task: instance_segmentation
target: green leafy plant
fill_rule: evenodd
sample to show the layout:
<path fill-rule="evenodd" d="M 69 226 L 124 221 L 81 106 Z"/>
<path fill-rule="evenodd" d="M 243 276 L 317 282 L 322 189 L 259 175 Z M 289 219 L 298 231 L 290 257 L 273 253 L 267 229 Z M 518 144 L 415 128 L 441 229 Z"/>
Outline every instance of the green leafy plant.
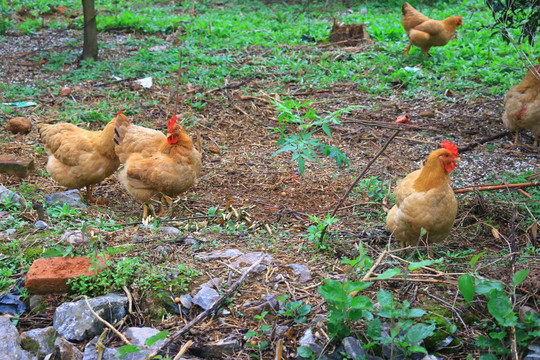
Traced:
<path fill-rule="evenodd" d="M 359 183 L 357 189 L 368 197 L 370 201 L 377 202 L 381 202 L 388 193 L 388 188 L 383 181 L 381 181 L 379 177 L 375 176 L 371 176 Z"/>
<path fill-rule="evenodd" d="M 278 116 L 278 127 L 273 130 L 282 134 L 276 145 L 281 145 L 281 147 L 274 155 L 288 151 L 292 152 L 291 161 L 297 161 L 301 173 L 303 174 L 306 161 L 316 161 L 320 163 L 316 151 L 317 150 L 331 159 L 334 159 L 338 166 L 341 167 L 349 163 L 348 159 L 344 153 L 337 147 L 326 144 L 319 139 L 312 136 L 317 131 L 322 130 L 328 137 L 332 138 L 330 126 L 339 124 L 339 116 L 352 110 L 359 106 L 353 106 L 338 110 L 329 114 L 324 117 L 320 117 L 312 108 L 308 106 L 311 102 L 299 103 L 294 100 L 288 100 L 281 103 L 274 100 L 273 104 L 280 113 Z M 286 124 L 293 124 L 297 126 L 298 134 L 286 135 Z"/>
<path fill-rule="evenodd" d="M 283 302 L 285 306 L 285 310 L 280 310 L 278 313 L 281 315 L 293 318 L 295 323 L 300 324 L 306 322 L 307 313 L 308 315 L 312 308 L 309 304 L 303 304 L 302 300 L 298 301 L 289 302 L 285 301 L 290 297 L 287 295 L 286 295 L 276 297 L 279 301 Z"/>
<path fill-rule="evenodd" d="M 525 349 L 532 340 L 540 336 L 540 319 L 537 314 L 530 312 L 525 314 L 525 318 L 522 322 L 514 310 L 516 287 L 525 280 L 529 273 L 530 269 L 524 269 L 515 273 L 511 284 L 507 285 L 497 280 L 488 279 L 476 273 L 461 275 L 458 281 L 458 288 L 466 301 L 471 302 L 475 295 L 483 295 L 488 299 L 487 309 L 495 321 L 484 321 L 484 325 L 488 331 L 487 335 L 480 335 L 475 343 L 480 347 L 488 351 L 479 358 L 483 360 L 489 360 L 500 359 L 510 354 L 510 334 L 515 331 L 515 338 L 520 349 Z M 470 265 L 474 267 L 484 252 L 482 252 L 471 259 Z"/>
<path fill-rule="evenodd" d="M 324 235 L 321 241 L 321 236 L 324 229 L 340 221 L 337 217 L 333 217 L 329 213 L 323 221 L 316 216 L 308 216 L 312 224 L 308 227 L 307 232 L 307 236 L 308 240 L 314 242 L 317 249 L 322 250 L 327 249 L 328 247 L 327 241 L 331 235 L 327 230 Z"/>
<path fill-rule="evenodd" d="M 268 313 L 266 310 L 259 315 L 256 315 L 253 317 L 259 321 L 260 328 L 257 330 L 250 330 L 245 334 L 244 339 L 249 341 L 246 342 L 246 346 L 257 350 L 258 354 L 251 354 L 251 356 L 257 359 L 261 359 L 263 351 L 269 346 L 269 342 L 265 338 L 265 332 L 273 327 L 268 324 L 264 324 L 264 318 Z"/>
<path fill-rule="evenodd" d="M 16 201 L 14 201 L 14 199 L 16 195 L 14 192 L 12 192 L 8 194 L 2 194 L 0 204 L 0 210 L 11 211 L 18 211 L 20 208 L 20 203 Z"/>
<path fill-rule="evenodd" d="M 70 204 L 66 202 L 62 205 L 58 205 L 51 207 L 47 209 L 48 214 L 53 217 L 62 220 L 69 220 L 79 215 L 81 211 L 75 208 L 71 208 Z"/>
<path fill-rule="evenodd" d="M 118 348 L 118 352 L 116 353 L 115 358 L 124 359 L 128 354 L 135 353 L 139 353 L 144 350 L 148 350 L 155 342 L 166 339 L 170 331 L 165 330 L 158 333 L 146 339 L 144 343 L 145 345 L 144 347 L 135 345 L 124 345 Z M 160 359 L 163 357 L 159 356 L 152 359 Z"/>

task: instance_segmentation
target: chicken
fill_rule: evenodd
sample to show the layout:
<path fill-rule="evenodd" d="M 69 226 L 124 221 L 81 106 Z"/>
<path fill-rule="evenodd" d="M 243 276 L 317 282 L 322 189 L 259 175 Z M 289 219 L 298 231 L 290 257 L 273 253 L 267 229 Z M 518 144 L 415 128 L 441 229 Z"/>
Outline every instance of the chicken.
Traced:
<path fill-rule="evenodd" d="M 402 25 L 406 32 L 409 39 L 409 44 L 404 52 L 404 56 L 407 56 L 412 45 L 419 47 L 425 56 L 429 57 L 428 52 L 432 46 L 445 46 L 451 39 L 455 37 L 456 28 L 462 25 L 462 16 L 451 16 L 441 21 L 431 19 L 419 12 L 405 1 L 402 6 Z"/>
<path fill-rule="evenodd" d="M 528 71 L 522 81 L 518 85 L 511 87 L 504 99 L 505 109 L 502 118 L 505 127 L 512 131 L 516 131 L 515 145 L 520 144 L 519 134 L 521 129 L 525 129 L 529 130 L 535 135 L 534 146 L 538 146 L 538 140 L 540 136 L 540 65 L 536 65 Z M 537 60 L 540 62 L 540 58 Z"/>
<path fill-rule="evenodd" d="M 167 136 L 158 131 L 131 124 L 127 117 L 121 116 L 116 120 L 114 142 L 117 144 L 115 150 L 120 160 L 125 165 L 119 173 L 119 179 L 128 192 L 143 203 L 143 217 L 147 218 L 149 206 L 155 217 L 151 200 L 157 200 L 158 195 L 165 195 L 171 197 L 175 197 L 191 188 L 196 178 L 200 175 L 201 167 L 201 155 L 194 147 L 191 139 L 182 126 L 176 124 L 177 117 L 173 116 L 168 123 L 168 131 Z"/>
<path fill-rule="evenodd" d="M 119 166 L 120 162 L 115 152 L 115 145 L 113 141 L 115 123 L 117 118 L 113 118 L 101 131 L 89 131 L 68 123 L 48 124 L 38 124 L 38 130 L 48 156 L 47 171 L 55 181 L 69 189 L 80 189 L 86 186 L 86 201 L 90 202 L 92 198 L 92 190 L 91 186 L 100 182 L 115 172 Z"/>
<path fill-rule="evenodd" d="M 429 244 L 441 242 L 449 235 L 457 213 L 457 202 L 453 191 L 450 185 L 450 178 L 449 174 L 454 168 L 459 159 L 456 145 L 445 139 L 441 144 L 442 148 L 431 152 L 427 159 L 425 166 L 421 169 L 413 172 L 400 181 L 394 191 L 396 202 L 387 215 L 387 227 L 401 243 L 401 247 L 405 247 L 405 242 L 415 247 L 421 238 L 423 242 Z M 433 256 L 432 248 L 429 248 L 429 255 Z"/>

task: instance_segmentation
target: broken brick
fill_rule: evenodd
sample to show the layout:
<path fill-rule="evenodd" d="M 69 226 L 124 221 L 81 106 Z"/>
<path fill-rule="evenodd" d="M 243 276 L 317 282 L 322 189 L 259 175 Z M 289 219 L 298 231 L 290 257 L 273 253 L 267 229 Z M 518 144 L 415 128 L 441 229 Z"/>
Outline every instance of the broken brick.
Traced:
<path fill-rule="evenodd" d="M 18 177 L 23 178 L 27 177 L 34 168 L 34 160 L 31 158 L 23 158 L 15 156 L 4 155 L 0 155 L 0 173 L 9 175 L 13 175 Z"/>

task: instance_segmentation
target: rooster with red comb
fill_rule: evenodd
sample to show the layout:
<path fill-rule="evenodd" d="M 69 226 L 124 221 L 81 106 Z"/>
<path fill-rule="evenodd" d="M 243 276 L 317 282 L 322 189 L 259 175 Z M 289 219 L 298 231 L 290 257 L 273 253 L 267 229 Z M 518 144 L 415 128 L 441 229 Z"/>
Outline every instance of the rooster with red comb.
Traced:
<path fill-rule="evenodd" d="M 441 148 L 430 153 L 423 168 L 409 174 L 399 182 L 394 191 L 396 202 L 387 215 L 387 227 L 400 242 L 403 248 L 407 244 L 414 246 L 420 244 L 428 246 L 428 254 L 433 257 L 433 250 L 431 244 L 440 242 L 446 239 L 450 232 L 457 214 L 457 202 L 453 191 L 450 185 L 450 174 L 459 160 L 457 147 L 452 141 L 442 140 Z"/>
<path fill-rule="evenodd" d="M 174 116 L 167 123 L 168 132 L 166 136 L 158 131 L 131 124 L 127 117 L 122 115 L 117 118 L 114 141 L 116 145 L 115 151 L 124 167 L 119 173 L 119 179 L 129 193 L 143 203 L 143 218 L 148 217 L 148 207 L 155 214 L 151 202 L 156 201 L 164 195 L 168 197 L 175 197 L 191 188 L 201 171 L 201 155 L 193 146 L 193 142 L 182 126 L 176 123 L 178 117 Z M 169 205 L 173 202 L 169 200 Z"/>

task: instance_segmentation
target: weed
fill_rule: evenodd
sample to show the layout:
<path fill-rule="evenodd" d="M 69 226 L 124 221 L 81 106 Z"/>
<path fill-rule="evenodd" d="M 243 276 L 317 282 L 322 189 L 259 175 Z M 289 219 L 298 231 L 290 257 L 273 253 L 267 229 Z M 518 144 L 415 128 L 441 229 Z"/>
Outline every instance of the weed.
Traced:
<path fill-rule="evenodd" d="M 280 310 L 279 313 L 281 315 L 293 318 L 295 323 L 301 324 L 306 322 L 306 315 L 310 312 L 312 308 L 309 304 L 305 304 L 301 301 L 288 302 L 286 301 L 289 297 L 288 295 L 278 296 L 277 299 L 285 305 L 285 310 Z"/>
<path fill-rule="evenodd" d="M 80 210 L 75 208 L 71 208 L 70 204 L 66 202 L 62 205 L 56 205 L 47 209 L 48 214 L 51 216 L 60 220 L 70 220 L 80 215 Z"/>
<path fill-rule="evenodd" d="M 321 240 L 321 235 L 325 228 L 328 228 L 335 223 L 341 221 L 337 218 L 333 217 L 329 213 L 324 220 L 320 220 L 317 216 L 308 216 L 312 224 L 308 227 L 307 231 L 308 235 L 307 236 L 308 240 L 315 243 L 316 249 L 320 250 L 324 250 L 329 248 L 327 241 L 330 237 L 331 233 L 328 231 L 326 231 L 324 236 Z"/>
<path fill-rule="evenodd" d="M 316 114 L 315 110 L 308 106 L 312 102 L 299 103 L 294 100 L 288 100 L 281 103 L 274 100 L 273 104 L 280 113 L 278 116 L 278 127 L 271 130 L 281 133 L 280 138 L 276 144 L 282 147 L 273 154 L 276 155 L 282 152 L 291 151 L 292 153 L 291 161 L 297 161 L 301 173 L 303 174 L 306 161 L 316 161 L 320 163 L 315 150 L 319 150 L 324 155 L 335 161 L 339 167 L 348 165 L 349 161 L 345 154 L 337 147 L 326 144 L 319 139 L 312 136 L 315 132 L 321 130 L 329 137 L 331 137 L 331 131 L 330 126 L 339 124 L 339 117 L 344 113 L 348 113 L 358 106 L 353 106 L 338 110 L 322 117 Z M 289 124 L 297 125 L 298 134 L 286 135 L 286 130 L 285 126 Z"/>
<path fill-rule="evenodd" d="M 388 192 L 388 188 L 383 181 L 382 182 L 378 176 L 371 176 L 358 184 L 357 190 L 364 194 L 368 197 L 370 201 L 375 202 L 380 202 L 384 199 Z"/>
<path fill-rule="evenodd" d="M 257 350 L 258 354 L 251 354 L 251 357 L 258 359 L 262 359 L 262 352 L 269 346 L 269 342 L 265 340 L 265 332 L 273 326 L 264 323 L 264 318 L 268 313 L 266 310 L 259 315 L 255 315 L 254 318 L 259 321 L 260 328 L 257 330 L 249 330 L 244 337 L 245 340 L 250 340 L 246 342 L 246 346 Z"/>

